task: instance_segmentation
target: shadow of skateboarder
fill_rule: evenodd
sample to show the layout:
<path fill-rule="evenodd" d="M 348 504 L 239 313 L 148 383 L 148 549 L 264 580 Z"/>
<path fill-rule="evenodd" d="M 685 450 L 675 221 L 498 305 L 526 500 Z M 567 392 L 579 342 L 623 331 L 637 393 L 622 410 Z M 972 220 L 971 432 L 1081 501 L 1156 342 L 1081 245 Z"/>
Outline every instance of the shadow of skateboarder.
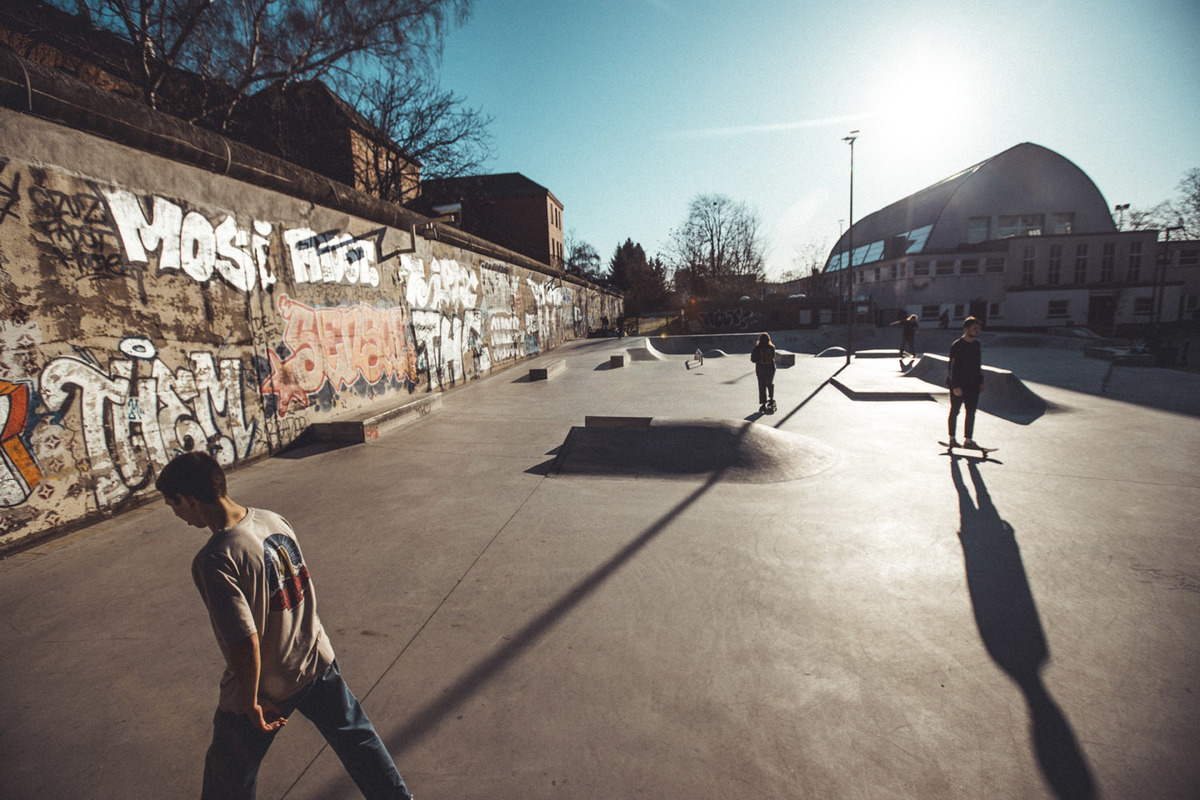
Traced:
<path fill-rule="evenodd" d="M 964 481 L 959 458 L 951 458 L 951 476 L 958 494 L 961 518 L 960 538 L 968 587 L 978 631 L 991 658 L 1021 688 L 1030 716 L 1032 745 L 1043 777 L 1059 800 L 1089 800 L 1097 796 L 1093 778 L 1069 723 L 1044 686 L 1040 672 L 1049 659 L 1049 650 L 1012 526 L 1001 518 L 992 501 L 976 463 L 968 460 L 967 467 L 975 493 L 974 501 Z"/>

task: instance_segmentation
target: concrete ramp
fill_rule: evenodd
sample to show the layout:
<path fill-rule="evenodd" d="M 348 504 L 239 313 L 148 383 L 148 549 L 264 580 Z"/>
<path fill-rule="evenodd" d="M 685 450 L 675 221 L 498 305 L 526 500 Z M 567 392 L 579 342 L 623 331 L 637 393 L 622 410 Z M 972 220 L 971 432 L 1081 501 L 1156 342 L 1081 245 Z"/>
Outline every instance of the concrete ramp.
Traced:
<path fill-rule="evenodd" d="M 831 467 L 837 458 L 830 448 L 808 437 L 741 420 L 683 419 L 655 419 L 644 425 L 572 427 L 555 460 L 552 472 L 561 475 L 577 475 L 623 477 L 704 478 L 719 472 L 721 480 L 748 483 L 772 483 L 798 480 L 815 475 Z"/>
<path fill-rule="evenodd" d="M 991 415 L 1022 424 L 1030 424 L 1047 411 L 1047 401 L 1029 389 L 1012 371 L 983 366 L 985 390 L 980 398 L 979 409 Z M 905 378 L 916 378 L 941 387 L 945 387 L 948 367 L 948 357 L 926 353 L 905 374 Z"/>
<path fill-rule="evenodd" d="M 649 339 L 643 339 L 627 349 L 630 361 L 662 361 L 667 360 L 667 356 L 660 352 Z"/>

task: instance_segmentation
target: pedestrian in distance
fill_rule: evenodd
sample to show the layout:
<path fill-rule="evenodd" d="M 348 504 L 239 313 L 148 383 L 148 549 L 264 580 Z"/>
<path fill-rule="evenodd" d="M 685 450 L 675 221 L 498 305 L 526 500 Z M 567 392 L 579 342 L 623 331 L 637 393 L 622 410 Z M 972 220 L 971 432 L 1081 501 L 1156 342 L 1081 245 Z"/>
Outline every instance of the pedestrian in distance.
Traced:
<path fill-rule="evenodd" d="M 915 337 L 919 328 L 918 318 L 916 314 L 911 314 L 906 318 L 900 319 L 890 324 L 893 326 L 901 326 L 902 332 L 901 343 L 899 347 L 899 356 L 902 361 L 906 352 L 916 358 Z"/>
<path fill-rule="evenodd" d="M 980 449 L 973 439 L 974 423 L 979 397 L 984 390 L 981 349 L 978 337 L 983 323 L 977 318 L 969 315 L 963 322 L 963 335 L 950 346 L 947 380 L 951 404 L 948 421 L 950 447 L 959 447 L 955 437 L 958 414 L 965 407 L 963 447 Z"/>
<path fill-rule="evenodd" d="M 193 450 L 174 458 L 162 471 L 154 484 L 176 515 L 191 527 L 208 528 L 212 535 L 193 559 L 192 573 L 226 663 L 203 776 L 202 800 L 254 800 L 260 765 L 275 737 L 296 709 L 315 724 L 367 800 L 411 800 L 411 796 L 387 749 L 357 699 L 343 679 L 329 639 L 318 616 L 312 577 L 290 523 L 274 512 L 240 505 L 229 497 L 224 473 L 214 457 Z"/>
<path fill-rule="evenodd" d="M 776 370 L 775 357 L 775 348 L 768 333 L 764 332 L 760 336 L 756 345 L 752 350 L 751 359 L 755 366 L 758 388 L 760 407 L 759 411 L 765 413 L 773 412 L 777 408 L 774 397 L 774 378 Z"/>

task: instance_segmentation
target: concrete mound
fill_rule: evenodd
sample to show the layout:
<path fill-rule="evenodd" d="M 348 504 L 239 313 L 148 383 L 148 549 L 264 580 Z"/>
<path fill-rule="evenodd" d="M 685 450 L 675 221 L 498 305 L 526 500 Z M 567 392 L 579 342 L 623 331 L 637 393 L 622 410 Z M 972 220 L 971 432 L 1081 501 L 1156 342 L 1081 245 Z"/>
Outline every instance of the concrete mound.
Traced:
<path fill-rule="evenodd" d="M 827 470 L 836 460 L 834 452 L 826 446 L 804 436 L 741 420 L 683 419 L 655 419 L 646 424 L 634 426 L 616 426 L 572 427 L 556 457 L 552 471 L 560 475 L 579 475 L 623 477 L 702 478 L 719 473 L 722 480 L 747 483 L 778 483 L 810 477 Z"/>
<path fill-rule="evenodd" d="M 983 366 L 985 391 L 980 398 L 979 409 L 995 416 L 1021 424 L 1029 424 L 1043 415 L 1047 409 L 1046 401 L 1030 389 L 1011 371 Z M 924 354 L 905 374 L 905 378 L 916 378 L 940 386 L 945 386 L 948 363 L 948 357 L 932 354 Z"/>
<path fill-rule="evenodd" d="M 844 347 L 836 346 L 826 348 L 819 353 L 816 357 L 820 358 L 823 357 L 845 357 L 846 353 L 846 349 Z"/>

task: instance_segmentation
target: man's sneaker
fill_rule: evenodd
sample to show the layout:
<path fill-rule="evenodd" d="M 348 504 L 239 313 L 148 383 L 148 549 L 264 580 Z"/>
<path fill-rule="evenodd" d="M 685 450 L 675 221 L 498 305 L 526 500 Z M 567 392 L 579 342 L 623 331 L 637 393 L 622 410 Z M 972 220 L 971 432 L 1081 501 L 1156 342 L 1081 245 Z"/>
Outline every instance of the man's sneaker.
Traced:
<path fill-rule="evenodd" d="M 767 405 L 765 404 L 760 404 L 760 406 L 759 410 L 761 413 L 765 413 L 767 409 Z"/>
<path fill-rule="evenodd" d="M 952 435 L 949 440 L 949 448 L 959 448 L 960 446 L 956 439 Z"/>
<path fill-rule="evenodd" d="M 971 439 L 969 438 L 964 440 L 963 447 L 968 448 L 975 449 L 979 449 L 979 446 Z"/>

